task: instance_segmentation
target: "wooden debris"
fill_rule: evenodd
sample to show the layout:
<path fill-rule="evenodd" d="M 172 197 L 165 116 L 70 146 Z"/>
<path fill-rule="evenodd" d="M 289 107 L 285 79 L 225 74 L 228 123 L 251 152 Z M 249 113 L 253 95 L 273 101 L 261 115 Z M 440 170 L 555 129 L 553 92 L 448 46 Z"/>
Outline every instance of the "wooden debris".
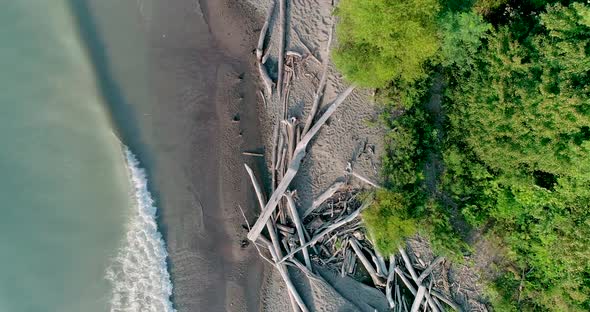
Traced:
<path fill-rule="evenodd" d="M 278 70 L 277 83 L 277 92 L 279 95 L 279 97 L 282 97 L 284 62 L 284 56 L 286 28 L 286 0 L 279 0 L 279 31 L 280 35 L 279 42 Z"/>
<path fill-rule="evenodd" d="M 426 287 L 422 285 L 420 285 L 417 291 L 417 293 L 411 308 L 410 311 L 411 312 L 418 312 L 419 309 L 422 304 L 422 302 L 424 299 L 426 291 Z"/>
<path fill-rule="evenodd" d="M 255 191 L 258 204 L 261 209 L 260 216 L 251 227 L 243 211 L 242 213 L 249 231 L 247 237 L 252 241 L 260 256 L 278 270 L 287 287 L 293 311 L 309 311 L 290 278 L 287 265 L 298 268 L 312 281 L 319 282 L 331 287 L 319 274 L 320 270 L 313 272 L 314 265 L 321 265 L 340 271 L 341 275 L 356 277 L 368 273 L 377 289 L 384 291 L 389 307 L 397 311 L 419 311 L 422 306 L 424 311 L 444 311 L 439 300 L 458 311 L 458 306 L 435 288 L 434 278 L 440 278 L 440 274 L 431 274 L 444 259 L 438 257 L 427 266 L 418 256 L 414 256 L 422 265 L 415 268 L 405 249 L 400 248 L 401 257 L 389 256 L 389 266 L 374 245 L 363 226 L 360 213 L 371 204 L 371 200 L 363 201 L 356 197 L 359 190 L 346 187 L 347 182 L 338 180 L 315 199 L 301 216 L 294 201 L 295 190 L 287 191 L 298 171 L 312 140 L 327 121 L 353 90 L 354 86 L 349 87 L 342 92 L 329 104 L 323 114 L 316 119 L 325 91 L 329 70 L 329 50 L 334 29 L 331 25 L 325 53 L 322 57 L 320 77 L 311 108 L 303 123 L 289 115 L 291 81 L 303 75 L 311 76 L 303 70 L 302 64 L 310 57 L 316 58 L 312 51 L 300 40 L 307 52 L 303 54 L 286 49 L 287 23 L 287 5 L 286 0 L 273 0 L 260 33 L 255 51 L 258 68 L 265 89 L 260 93 L 266 107 L 266 94 L 271 98 L 275 86 L 278 93 L 278 119 L 274 128 L 270 160 L 271 192 L 268 201 L 251 168 L 245 165 Z M 277 1 L 279 1 L 279 50 L 277 84 L 273 81 L 264 65 L 268 56 L 265 40 Z M 352 170 L 350 163 L 345 174 L 346 181 L 352 176 L 376 188 L 381 188 L 378 184 Z M 243 151 L 244 156 L 265 157 L 264 153 Z M 365 153 L 367 146 L 365 141 L 360 153 Z M 360 264 L 366 270 L 355 271 Z M 299 260 L 296 256 L 300 251 L 303 259 Z M 352 162 L 361 154 L 355 153 Z M 294 33 L 302 39 L 296 28 Z M 402 284 L 409 290 L 402 291 Z M 448 283 L 443 277 L 442 283 Z M 266 229 L 265 235 L 260 234 Z"/>
<path fill-rule="evenodd" d="M 356 172 L 353 171 L 351 174 L 355 177 L 364 182 L 376 188 L 382 188 L 381 186 L 365 177 L 361 175 Z"/>
<path fill-rule="evenodd" d="M 290 50 L 286 52 L 286 55 L 289 56 L 296 57 L 300 59 L 304 58 L 303 57 L 301 54 L 295 51 Z"/>
<path fill-rule="evenodd" d="M 284 281 L 292 297 L 295 301 L 299 307 L 303 312 L 309 312 L 306 306 L 291 280 L 288 274 L 287 268 L 283 265 L 275 262 L 279 259 L 271 244 L 267 241 L 270 253 L 276 264 L 275 268 L 276 267 Z"/>
<path fill-rule="evenodd" d="M 267 71 L 266 67 L 261 62 L 257 62 L 257 64 L 260 76 L 264 84 L 265 88 L 266 91 L 269 96 L 272 95 L 272 91 L 274 84 Z"/>
<path fill-rule="evenodd" d="M 306 242 L 304 232 L 305 230 L 302 223 L 298 213 L 297 209 L 290 192 L 284 194 L 287 200 L 288 205 L 291 215 L 292 220 L 295 225 L 301 246 L 305 245 Z M 312 268 L 310 258 L 307 248 L 303 248 L 302 251 L 306 267 L 312 272 Z"/>
<path fill-rule="evenodd" d="M 314 100 L 303 129 L 303 134 L 307 133 L 311 126 L 316 114 L 320 104 L 325 89 L 327 78 L 327 74 L 329 62 L 329 58 L 328 58 L 330 46 L 332 40 L 333 26 L 330 26 L 330 31 L 328 41 L 326 47 L 326 55 L 323 59 L 322 66 L 322 72 L 320 81 L 313 100 Z"/>
<path fill-rule="evenodd" d="M 332 224 L 326 229 L 321 232 L 304 245 L 294 250 L 290 254 L 283 258 L 280 262 L 282 262 L 288 257 L 304 248 L 305 248 L 316 243 L 322 238 L 329 233 L 343 225 L 350 222 L 356 218 L 360 213 L 363 210 L 370 205 L 371 201 L 367 201 L 357 210 L 345 218 L 336 223 Z"/>
<path fill-rule="evenodd" d="M 258 157 L 264 157 L 264 154 L 260 153 L 244 151 L 244 152 L 241 153 L 244 155 Z"/>
<path fill-rule="evenodd" d="M 308 216 L 322 204 L 329 198 L 333 196 L 336 192 L 337 191 L 345 185 L 345 182 L 338 181 L 333 184 L 314 200 L 311 207 L 306 210 L 303 215 L 304 218 Z"/>
<path fill-rule="evenodd" d="M 421 284 L 424 279 L 431 273 L 436 266 L 444 261 L 444 257 L 437 257 L 421 274 L 418 278 L 416 282 L 419 284 Z"/>
<path fill-rule="evenodd" d="M 264 226 L 264 225 L 273 212 L 281 197 L 295 176 L 306 153 L 306 149 L 311 140 L 319 131 L 319 130 L 336 109 L 354 89 L 353 85 L 339 95 L 309 132 L 305 134 L 297 146 L 294 153 L 293 158 L 290 163 L 287 171 L 283 178 L 271 196 L 260 216 L 248 234 L 248 239 L 255 241 Z"/>
<path fill-rule="evenodd" d="M 265 21 L 261 29 L 260 33 L 256 50 L 256 57 L 260 64 L 264 64 L 263 59 L 263 55 L 264 43 L 269 26 L 270 21 L 272 16 L 272 14 L 276 5 L 276 1 L 273 1 L 271 5 L 268 10 L 265 20 Z"/>
<path fill-rule="evenodd" d="M 390 309 L 394 309 L 396 306 L 395 302 L 392 295 L 392 289 L 391 287 L 394 279 L 395 273 L 394 271 L 395 267 L 395 256 L 391 255 L 389 261 L 389 272 L 386 283 L 386 296 Z"/>
<path fill-rule="evenodd" d="M 381 279 L 381 278 L 377 276 L 377 273 L 369 261 L 365 256 L 360 248 L 356 239 L 357 238 L 351 237 L 349 241 L 349 243 L 356 255 L 363 265 L 367 271 L 373 281 L 375 285 L 383 286 L 385 285 Z"/>
<path fill-rule="evenodd" d="M 416 282 L 418 279 L 418 277 L 414 269 L 406 252 L 405 249 L 400 246 L 399 248 L 398 248 L 404 262 L 406 268 L 410 274 L 413 280 L 414 279 Z"/>
<path fill-rule="evenodd" d="M 451 300 L 447 298 L 447 297 L 435 290 L 432 290 L 431 292 L 433 296 L 434 296 L 439 299 L 445 303 L 455 311 L 461 311 L 461 310 L 458 305 Z"/>
<path fill-rule="evenodd" d="M 295 234 L 295 229 L 291 227 L 278 223 L 277 222 L 276 226 L 278 230 L 285 232 L 289 234 Z"/>

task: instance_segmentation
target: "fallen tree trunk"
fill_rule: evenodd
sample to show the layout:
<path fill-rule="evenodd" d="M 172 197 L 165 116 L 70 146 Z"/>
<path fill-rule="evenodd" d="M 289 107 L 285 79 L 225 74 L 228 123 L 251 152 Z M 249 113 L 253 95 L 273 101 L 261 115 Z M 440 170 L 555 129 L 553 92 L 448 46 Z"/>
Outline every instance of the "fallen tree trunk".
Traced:
<path fill-rule="evenodd" d="M 256 56 L 259 63 L 264 64 L 263 59 L 264 42 L 269 26 L 269 25 L 275 5 L 276 5 L 276 1 L 273 1 L 267 13 L 265 21 L 261 29 L 260 33 L 256 50 Z"/>
<path fill-rule="evenodd" d="M 273 247 L 271 243 L 266 239 L 261 237 L 261 241 L 266 244 L 272 257 L 275 262 L 275 266 L 279 272 L 285 283 L 289 292 L 292 297 L 296 302 L 300 309 L 304 312 L 309 312 L 306 306 L 294 285 L 291 280 L 286 267 L 282 264 L 276 263 L 279 258 L 275 252 Z M 294 309 L 296 311 L 295 306 Z"/>
<path fill-rule="evenodd" d="M 435 290 L 432 290 L 431 292 L 433 296 L 437 298 L 445 303 L 454 310 L 457 311 L 461 311 L 461 310 L 458 305 L 448 298 L 446 297 L 442 294 Z"/>
<path fill-rule="evenodd" d="M 325 191 L 315 199 L 314 200 L 311 207 L 304 212 L 303 217 L 304 218 L 305 218 L 321 205 L 328 199 L 332 197 L 336 192 L 346 184 L 345 182 L 338 181 L 333 184 Z"/>
<path fill-rule="evenodd" d="M 292 220 L 295 225 L 300 243 L 301 247 L 306 244 L 304 232 L 305 230 L 302 223 L 298 213 L 297 208 L 291 194 L 287 192 L 285 196 L 287 200 L 287 204 L 291 213 Z M 304 261 L 307 268 L 311 271 L 313 271 L 308 250 L 307 248 L 303 248 L 302 251 L 304 257 Z"/>
<path fill-rule="evenodd" d="M 248 234 L 248 239 L 255 242 L 266 222 L 268 220 L 275 209 L 281 197 L 295 176 L 306 153 L 306 149 L 311 140 L 319 131 L 321 127 L 334 112 L 338 107 L 354 89 L 354 86 L 350 86 L 337 97 L 332 104 L 320 118 L 315 125 L 311 128 L 309 132 L 303 136 L 302 140 L 298 143 L 293 156 L 286 173 L 273 193 L 263 210 L 260 216 Z"/>
<path fill-rule="evenodd" d="M 351 174 L 360 180 L 376 188 L 382 188 L 381 186 L 374 182 L 373 182 L 367 178 L 353 171 Z"/>
<path fill-rule="evenodd" d="M 377 275 L 377 273 L 369 261 L 365 256 L 359 246 L 357 241 L 355 237 L 350 237 L 349 243 L 355 253 L 367 271 L 376 286 L 383 286 L 384 284 L 382 280 Z"/>
<path fill-rule="evenodd" d="M 404 261 L 406 268 L 410 274 L 413 280 L 417 282 L 418 278 L 418 277 L 414 269 L 406 252 L 404 248 L 400 247 L 398 248 L 402 257 L 402 258 Z"/>
<path fill-rule="evenodd" d="M 280 31 L 279 48 L 278 65 L 277 88 L 278 95 L 280 99 L 282 96 L 283 81 L 284 61 L 285 38 L 286 26 L 286 0 L 279 0 L 279 23 Z"/>
<path fill-rule="evenodd" d="M 394 279 L 395 273 L 394 268 L 395 270 L 395 256 L 391 255 L 389 261 L 389 274 L 386 283 L 386 297 L 389 304 L 390 309 L 394 309 L 395 307 L 395 301 L 393 300 L 392 291 L 391 285 Z"/>
<path fill-rule="evenodd" d="M 331 225 L 327 228 L 315 236 L 308 242 L 304 245 L 292 251 L 279 262 L 285 261 L 286 259 L 302 249 L 313 245 L 319 241 L 323 237 L 329 233 L 340 227 L 345 224 L 350 222 L 355 219 L 358 215 L 372 203 L 372 201 L 367 201 L 358 209 L 346 217 L 339 221 Z"/>
<path fill-rule="evenodd" d="M 326 48 L 326 55 L 323 59 L 322 66 L 322 72 L 320 81 L 314 97 L 311 109 L 304 126 L 302 134 L 305 134 L 309 130 L 314 119 L 320 104 L 321 99 L 322 99 L 326 84 L 327 78 L 327 72 L 329 63 L 329 59 L 328 55 L 332 39 L 333 28 L 334 27 L 330 26 L 330 31 L 328 40 Z"/>
<path fill-rule="evenodd" d="M 410 312 L 418 312 L 419 309 L 424 299 L 426 291 L 426 287 L 422 285 L 420 285 L 418 289 L 417 293 L 411 308 Z"/>
<path fill-rule="evenodd" d="M 266 223 L 266 227 L 268 232 L 271 239 L 272 245 L 274 247 L 276 255 L 280 257 L 282 254 L 281 249 L 279 243 L 279 239 L 273 222 L 269 219 Z M 250 177 L 253 186 L 255 190 L 260 207 L 264 207 L 265 203 L 264 196 L 261 188 L 251 168 L 246 164 L 244 165 Z"/>
<path fill-rule="evenodd" d="M 265 88 L 270 97 L 271 94 L 272 95 L 273 82 L 264 66 L 261 62 L 257 62 L 259 73 L 262 80 L 265 86 Z"/>
<path fill-rule="evenodd" d="M 275 260 L 276 267 L 285 282 L 290 293 L 290 299 L 294 300 L 303 312 L 308 312 L 306 307 L 294 286 L 288 274 L 287 269 L 284 264 L 278 263 L 277 262 L 281 257 L 282 253 L 280 247 L 277 233 L 271 220 L 270 219 L 265 223 L 271 239 L 271 243 L 264 239 L 263 240 L 266 244 L 271 256 Z M 250 177 L 257 196 L 258 201 L 261 208 L 264 207 L 264 197 L 259 184 L 255 177 L 253 172 L 247 164 L 244 165 Z M 294 312 L 298 312 L 297 307 L 293 307 Z"/>
<path fill-rule="evenodd" d="M 444 257 L 437 257 L 421 274 L 418 278 L 416 282 L 419 284 L 421 284 L 424 279 L 432 272 L 434 268 L 444 260 Z"/>

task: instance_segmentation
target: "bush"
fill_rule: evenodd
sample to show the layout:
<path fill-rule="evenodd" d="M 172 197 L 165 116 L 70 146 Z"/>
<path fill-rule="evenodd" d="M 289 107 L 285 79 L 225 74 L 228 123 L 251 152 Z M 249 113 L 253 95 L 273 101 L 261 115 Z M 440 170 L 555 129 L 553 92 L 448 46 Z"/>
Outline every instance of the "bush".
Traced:
<path fill-rule="evenodd" d="M 444 66 L 451 66 L 462 71 L 470 69 L 474 64 L 475 57 L 481 45 L 481 41 L 487 32 L 491 29 L 491 25 L 485 22 L 481 16 L 475 13 L 469 12 L 461 12 L 457 13 L 451 12 L 447 12 L 439 22 L 442 40 L 441 41 L 441 64 Z"/>
<path fill-rule="evenodd" d="M 410 212 L 410 203 L 401 193 L 397 193 L 385 190 L 378 190 L 375 194 L 375 202 L 361 214 L 367 228 L 370 239 L 375 243 L 376 247 L 382 254 L 387 255 L 395 254 L 399 246 L 403 244 L 406 238 L 414 235 L 417 231 L 417 225 L 416 221 Z"/>
<path fill-rule="evenodd" d="M 342 0 L 338 6 L 336 13 L 340 20 L 337 27 L 338 47 L 334 53 L 333 60 L 344 76 L 354 83 L 364 87 L 385 87 L 394 80 L 410 83 L 425 76 L 423 67 L 425 62 L 435 55 L 438 48 L 438 44 L 435 19 L 439 9 L 438 0 Z"/>
<path fill-rule="evenodd" d="M 590 57 L 588 51 L 590 36 L 589 7 L 580 3 L 574 3 L 568 7 L 550 4 L 537 20 L 526 14 L 515 14 L 512 21 L 490 33 L 480 54 L 472 58 L 475 66 L 464 74 L 454 76 L 455 82 L 450 89 L 447 106 L 451 136 L 445 149 L 445 189 L 455 197 L 467 219 L 477 226 L 487 224 L 503 239 L 514 256 L 513 263 L 517 274 L 507 271 L 495 282 L 497 305 L 520 311 L 582 311 L 590 309 L 590 212 L 590 129 L 590 88 Z"/>

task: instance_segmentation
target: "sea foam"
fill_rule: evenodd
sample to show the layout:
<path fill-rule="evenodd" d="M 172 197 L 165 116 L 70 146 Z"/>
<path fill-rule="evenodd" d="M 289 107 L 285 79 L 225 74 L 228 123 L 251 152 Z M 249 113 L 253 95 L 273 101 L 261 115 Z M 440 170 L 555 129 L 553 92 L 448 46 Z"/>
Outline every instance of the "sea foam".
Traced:
<path fill-rule="evenodd" d="M 156 207 L 147 186 L 148 180 L 144 169 L 140 167 L 138 160 L 130 150 L 125 147 L 124 151 L 132 187 L 133 207 L 127 227 L 127 232 L 122 247 L 119 251 L 117 256 L 107 270 L 106 277 L 113 285 L 113 292 L 111 302 L 111 312 L 133 312 L 137 311 L 156 312 L 170 312 L 175 311 L 171 302 L 172 286 L 167 268 L 167 254 L 163 238 L 157 227 L 156 218 Z"/>

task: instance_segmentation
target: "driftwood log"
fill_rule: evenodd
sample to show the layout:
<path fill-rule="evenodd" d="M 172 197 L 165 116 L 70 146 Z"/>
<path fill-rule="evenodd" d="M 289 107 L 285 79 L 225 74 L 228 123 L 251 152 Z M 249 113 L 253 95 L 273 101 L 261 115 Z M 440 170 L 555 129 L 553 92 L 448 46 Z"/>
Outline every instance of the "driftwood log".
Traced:
<path fill-rule="evenodd" d="M 277 92 L 281 99 L 283 85 L 284 65 L 284 58 L 286 27 L 286 0 L 279 0 L 279 26 L 280 30 L 279 47 L 278 66 L 277 85 Z"/>
<path fill-rule="evenodd" d="M 293 284 L 289 276 L 287 269 L 285 265 L 277 262 L 281 257 L 282 252 L 278 240 L 278 236 L 275 228 L 271 220 L 267 220 L 266 227 L 272 242 L 265 241 L 272 258 L 275 262 L 275 266 L 283 279 L 289 290 L 291 298 L 295 301 L 301 310 L 301 311 L 308 312 L 308 310 Z M 245 164 L 245 167 L 251 179 L 252 184 L 255 190 L 261 210 L 264 206 L 264 196 L 261 188 L 251 168 Z M 294 311 L 298 311 L 295 308 L 294 306 Z"/>
<path fill-rule="evenodd" d="M 377 273 L 369 261 L 365 256 L 360 248 L 356 239 L 357 238 L 351 237 L 349 241 L 349 243 L 355 253 L 357 257 L 361 262 L 367 271 L 373 281 L 375 285 L 383 286 L 385 285 L 381 278 L 377 276 Z"/>
<path fill-rule="evenodd" d="M 289 257 L 303 249 L 315 244 L 322 238 L 326 235 L 345 224 L 350 222 L 359 216 L 360 212 L 367 208 L 372 202 L 367 200 L 361 207 L 349 215 L 338 222 L 332 224 L 327 228 L 318 234 L 313 237 L 310 241 L 298 248 L 292 251 L 279 262 L 283 262 L 285 260 Z"/>
<path fill-rule="evenodd" d="M 296 205 L 290 192 L 286 192 L 285 195 L 291 215 L 292 220 L 295 225 L 301 246 L 305 245 L 306 241 L 304 233 L 306 228 L 304 228 L 298 213 Z M 308 270 L 313 271 L 309 254 L 307 248 L 303 248 L 302 251 L 304 258 L 305 264 Z"/>
<path fill-rule="evenodd" d="M 302 133 L 305 134 L 310 128 L 314 119 L 320 104 L 325 89 L 327 78 L 327 74 L 329 62 L 329 51 L 332 39 L 333 30 L 333 26 L 331 24 L 328 41 L 326 47 L 326 54 L 323 59 L 322 66 L 322 72 L 320 81 L 318 87 L 314 96 L 312 106 L 307 118 L 304 128 Z"/>
<path fill-rule="evenodd" d="M 295 149 L 294 154 L 287 171 L 283 178 L 271 196 L 260 216 L 248 234 L 248 239 L 255 242 L 266 222 L 268 220 L 275 209 L 280 199 L 295 176 L 306 153 L 306 149 L 311 140 L 319 131 L 321 127 L 334 112 L 338 107 L 354 89 L 353 85 L 341 93 L 324 113 L 313 127 L 303 137 Z"/>
<path fill-rule="evenodd" d="M 312 204 L 313 205 L 304 212 L 303 217 L 304 218 L 308 216 L 327 200 L 331 197 L 340 189 L 347 184 L 344 182 L 338 181 L 333 184 L 320 195 L 315 199 L 313 200 Z"/>
<path fill-rule="evenodd" d="M 276 1 L 273 1 L 268 11 L 266 16 L 265 21 L 261 29 L 260 33 L 256 50 L 256 56 L 258 61 L 263 64 L 265 63 L 263 60 L 264 43 L 269 26 L 272 15 L 273 12 L 276 5 Z"/>

